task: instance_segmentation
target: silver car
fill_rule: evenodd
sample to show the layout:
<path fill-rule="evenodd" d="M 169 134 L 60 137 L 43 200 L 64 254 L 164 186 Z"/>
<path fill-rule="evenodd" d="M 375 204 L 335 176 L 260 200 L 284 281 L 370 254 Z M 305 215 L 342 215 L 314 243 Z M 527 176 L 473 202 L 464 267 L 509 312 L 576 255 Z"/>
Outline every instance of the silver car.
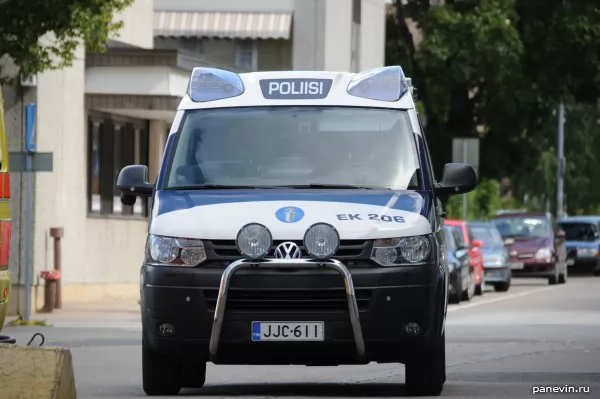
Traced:
<path fill-rule="evenodd" d="M 481 221 L 468 221 L 468 227 L 474 239 L 482 242 L 482 251 L 484 267 L 484 280 L 486 285 L 492 285 L 497 292 L 505 292 L 509 290 L 511 283 L 511 272 L 508 253 L 501 236 L 493 223 Z"/>

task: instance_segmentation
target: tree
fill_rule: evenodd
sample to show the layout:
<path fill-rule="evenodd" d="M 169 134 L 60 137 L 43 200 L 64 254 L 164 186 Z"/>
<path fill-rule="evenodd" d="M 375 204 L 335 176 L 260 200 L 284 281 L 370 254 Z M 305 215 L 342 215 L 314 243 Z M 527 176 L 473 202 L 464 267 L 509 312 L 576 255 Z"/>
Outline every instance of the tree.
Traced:
<path fill-rule="evenodd" d="M 515 194 L 522 199 L 527 194 L 537 196 L 540 203 L 555 197 L 556 167 L 556 105 L 562 101 L 567 105 L 567 113 L 578 110 L 565 147 L 571 183 L 567 180 L 567 198 L 577 199 L 577 207 L 590 200 L 600 204 L 600 192 L 588 190 L 589 194 L 577 197 L 573 190 L 579 190 L 586 180 L 580 179 L 582 171 L 597 170 L 600 165 L 600 158 L 576 155 L 585 147 L 587 152 L 595 150 L 593 137 L 600 135 L 599 124 L 590 122 L 598 118 L 590 112 L 600 96 L 600 4 L 597 0 L 446 0 L 445 6 L 431 6 L 428 0 L 395 1 L 395 18 L 388 19 L 388 49 L 392 48 L 388 64 L 406 63 L 420 92 L 428 122 L 427 134 L 438 175 L 444 163 L 451 160 L 451 142 L 453 137 L 477 135 L 482 138 L 480 175 L 494 179 L 511 177 Z M 406 22 L 408 17 L 417 22 L 424 39 L 416 47 Z M 579 123 L 580 118 L 589 119 L 590 123 Z"/>
<path fill-rule="evenodd" d="M 72 65 L 78 45 L 82 43 L 90 50 L 99 52 L 103 51 L 110 35 L 117 32 L 122 26 L 122 21 L 113 22 L 114 13 L 123 10 L 132 4 L 133 0 L 3 0 L 0 4 L 0 56 L 8 56 L 19 68 L 22 74 L 29 75 L 39 73 L 47 70 L 58 69 Z M 5 83 L 12 78 L 2 73 L 2 66 L 0 66 L 0 83 Z"/>

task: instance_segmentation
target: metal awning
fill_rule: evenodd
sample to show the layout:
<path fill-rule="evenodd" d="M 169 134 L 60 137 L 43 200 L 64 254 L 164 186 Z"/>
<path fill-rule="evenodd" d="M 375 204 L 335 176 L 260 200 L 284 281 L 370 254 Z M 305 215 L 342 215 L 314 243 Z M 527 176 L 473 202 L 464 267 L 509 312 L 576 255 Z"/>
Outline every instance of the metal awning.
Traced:
<path fill-rule="evenodd" d="M 292 13 L 242 12 L 190 12 L 154 11 L 154 35 L 165 37 L 210 37 L 226 39 L 289 39 L 291 32 Z"/>

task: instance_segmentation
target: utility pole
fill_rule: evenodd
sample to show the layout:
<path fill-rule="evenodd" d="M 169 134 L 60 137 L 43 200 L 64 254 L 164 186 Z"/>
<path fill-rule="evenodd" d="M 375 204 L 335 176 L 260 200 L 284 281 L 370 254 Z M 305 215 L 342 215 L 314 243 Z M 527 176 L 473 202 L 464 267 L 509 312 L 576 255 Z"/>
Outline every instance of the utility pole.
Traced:
<path fill-rule="evenodd" d="M 557 162 L 558 166 L 557 175 L 557 201 L 556 210 L 557 218 L 560 219 L 563 217 L 564 203 L 564 179 L 565 171 L 564 148 L 564 125 L 565 121 L 564 114 L 564 104 L 560 102 L 558 109 L 558 139 Z"/>

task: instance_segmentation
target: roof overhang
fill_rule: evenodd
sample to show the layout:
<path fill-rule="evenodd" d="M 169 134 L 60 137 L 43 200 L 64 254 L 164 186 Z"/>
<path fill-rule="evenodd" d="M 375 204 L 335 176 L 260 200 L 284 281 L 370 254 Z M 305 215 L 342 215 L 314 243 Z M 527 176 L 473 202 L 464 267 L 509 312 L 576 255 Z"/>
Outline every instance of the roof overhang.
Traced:
<path fill-rule="evenodd" d="M 147 119 L 159 119 L 171 122 L 181 99 L 186 92 L 192 69 L 198 66 L 207 66 L 227 69 L 236 72 L 246 72 L 245 70 L 222 65 L 207 58 L 190 52 L 178 50 L 153 50 L 118 48 L 111 48 L 104 53 L 87 53 L 86 58 L 85 91 L 87 108 L 108 112 L 118 115 Z"/>
<path fill-rule="evenodd" d="M 159 37 L 195 37 L 229 39 L 278 39 L 289 40 L 291 34 L 292 12 L 194 12 L 172 11 L 154 11 L 154 36 Z"/>

